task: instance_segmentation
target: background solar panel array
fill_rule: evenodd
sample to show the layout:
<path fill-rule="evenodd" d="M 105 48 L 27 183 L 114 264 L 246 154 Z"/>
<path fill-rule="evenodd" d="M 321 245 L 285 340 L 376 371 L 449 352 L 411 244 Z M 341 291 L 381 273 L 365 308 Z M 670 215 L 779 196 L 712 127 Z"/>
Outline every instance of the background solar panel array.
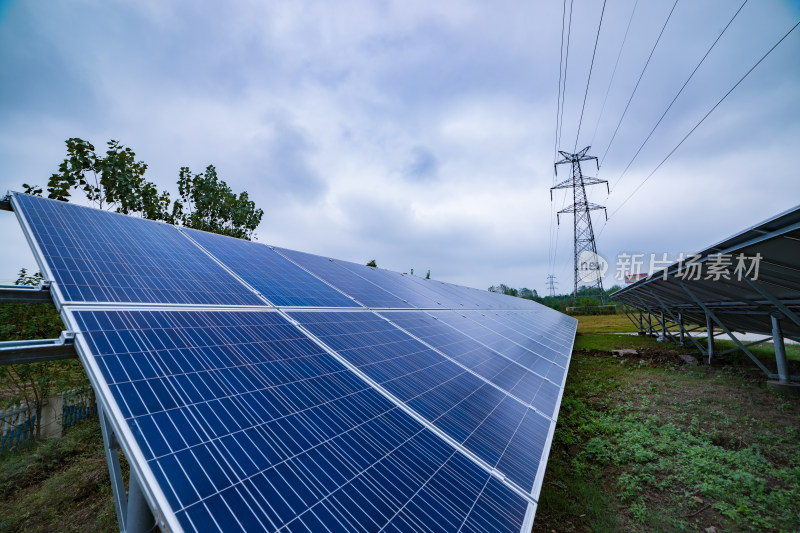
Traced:
<path fill-rule="evenodd" d="M 12 200 L 45 271 L 50 275 L 100 399 L 118 426 L 129 429 L 128 451 L 134 469 L 157 481 L 148 494 L 175 529 L 322 531 L 520 531 L 537 497 L 568 364 L 577 321 L 532 302 L 307 254 L 39 198 L 16 194 Z"/>

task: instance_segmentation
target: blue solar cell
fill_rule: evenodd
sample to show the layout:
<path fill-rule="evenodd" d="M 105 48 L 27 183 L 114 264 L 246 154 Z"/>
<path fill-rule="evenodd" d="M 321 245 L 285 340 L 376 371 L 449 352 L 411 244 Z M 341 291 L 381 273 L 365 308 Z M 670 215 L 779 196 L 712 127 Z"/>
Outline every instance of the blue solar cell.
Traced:
<path fill-rule="evenodd" d="M 273 304 L 279 306 L 337 307 L 360 307 L 353 300 L 310 274 L 265 245 L 240 239 L 189 229 L 183 229 L 189 236 L 259 292 Z"/>
<path fill-rule="evenodd" d="M 373 308 L 409 308 L 413 306 L 398 297 L 387 292 L 368 280 L 339 265 L 339 262 L 320 256 L 280 248 L 276 248 L 277 251 L 291 260 L 337 288 L 365 306 Z"/>
<path fill-rule="evenodd" d="M 438 319 L 460 331 L 513 361 L 560 386 L 566 374 L 566 368 L 557 364 L 554 360 L 565 356 L 551 347 L 536 343 L 526 336 L 524 340 L 531 346 L 526 347 L 491 329 L 484 324 L 491 323 L 481 312 L 473 311 L 453 312 L 449 310 L 436 313 Z"/>
<path fill-rule="evenodd" d="M 342 357 L 434 425 L 493 467 L 497 466 L 504 459 L 506 446 L 510 448 L 514 439 L 520 439 L 550 424 L 549 420 L 408 335 L 374 314 L 367 312 L 334 313 L 328 312 L 290 312 L 291 316 Z M 547 435 L 546 429 L 538 446 L 534 441 L 529 451 L 527 468 L 503 473 L 525 490 L 530 490 L 543 455 L 544 441 Z M 487 448 L 481 438 L 491 434 L 492 446 Z"/>
<path fill-rule="evenodd" d="M 15 202 L 29 224 L 33 239 L 37 242 L 66 302 L 116 302 L 233 305 L 265 305 L 258 297 L 199 249 L 175 228 L 165 224 L 24 194 L 15 194 Z"/>
<path fill-rule="evenodd" d="M 577 319 L 553 311 L 537 312 L 531 317 L 529 313 L 517 313 L 498 310 L 486 313 L 486 316 L 499 323 L 513 328 L 539 342 L 550 346 L 565 354 L 569 354 L 574 341 Z"/>
<path fill-rule="evenodd" d="M 73 315 L 80 334 L 114 398 L 138 446 L 180 524 L 186 530 L 220 529 L 230 531 L 276 530 L 317 531 L 321 525 L 332 531 L 402 530 L 413 524 L 440 531 L 486 522 L 519 531 L 529 502 L 427 429 L 321 349 L 276 312 L 170 311 L 104 311 L 74 310 Z M 513 450 L 518 438 L 507 429 L 516 423 L 507 418 L 496 418 L 484 431 L 511 433 L 508 447 Z M 497 463 L 518 469 L 517 456 L 501 452 Z M 525 415 L 516 425 L 525 426 Z M 498 498 L 505 504 L 495 507 Z"/>
<path fill-rule="evenodd" d="M 382 312 L 381 314 L 406 331 L 435 348 L 494 384 L 524 401 L 549 417 L 553 417 L 556 409 L 560 387 L 518 363 L 507 358 L 432 316 L 423 312 Z"/>
<path fill-rule="evenodd" d="M 336 261 L 339 265 L 368 280 L 390 293 L 406 301 L 414 307 L 425 309 L 454 308 L 461 308 L 463 303 L 448 298 L 446 295 L 432 291 L 429 287 L 414 282 L 411 277 L 399 273 L 345 261 Z"/>

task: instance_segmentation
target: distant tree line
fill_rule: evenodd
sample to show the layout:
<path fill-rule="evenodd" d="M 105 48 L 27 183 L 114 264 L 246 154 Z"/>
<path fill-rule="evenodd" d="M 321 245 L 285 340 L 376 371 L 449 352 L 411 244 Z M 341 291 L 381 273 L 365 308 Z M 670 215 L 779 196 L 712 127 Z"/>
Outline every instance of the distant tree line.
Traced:
<path fill-rule="evenodd" d="M 526 288 L 516 289 L 501 283 L 487 288 L 491 292 L 498 293 L 532 300 L 557 310 L 564 312 L 567 307 L 572 307 L 576 305 L 575 300 L 571 293 L 552 296 L 539 296 L 537 291 Z M 584 286 L 578 289 L 577 307 L 588 307 L 601 305 L 600 292 L 600 288 Z M 617 302 L 612 299 L 610 295 L 620 289 L 620 286 L 615 285 L 604 291 L 605 297 L 607 304 L 613 304 Z"/>

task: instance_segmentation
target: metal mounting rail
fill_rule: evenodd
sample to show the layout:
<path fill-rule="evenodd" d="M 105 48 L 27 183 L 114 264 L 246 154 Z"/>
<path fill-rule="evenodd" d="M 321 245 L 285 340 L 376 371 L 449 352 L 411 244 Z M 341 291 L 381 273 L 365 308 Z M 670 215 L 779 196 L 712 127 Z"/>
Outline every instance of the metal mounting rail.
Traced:
<path fill-rule="evenodd" d="M 0 285 L 0 303 L 53 303 L 48 285 L 41 285 L 36 287 L 30 286 L 8 285 Z"/>
<path fill-rule="evenodd" d="M 63 332 L 60 338 L 56 339 L 13 341 L 0 342 L 0 365 L 21 364 L 77 358 L 78 356 L 73 341 L 72 333 Z"/>

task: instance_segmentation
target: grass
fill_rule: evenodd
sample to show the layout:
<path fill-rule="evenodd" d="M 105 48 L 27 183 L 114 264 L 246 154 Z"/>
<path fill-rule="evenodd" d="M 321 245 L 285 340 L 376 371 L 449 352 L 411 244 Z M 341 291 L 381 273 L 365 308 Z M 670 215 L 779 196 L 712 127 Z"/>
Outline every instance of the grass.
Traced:
<path fill-rule="evenodd" d="M 800 525 L 800 402 L 765 387 L 765 379 L 753 365 L 687 366 L 676 356 L 687 349 L 639 336 L 590 334 L 577 337 L 533 531 L 703 531 L 712 526 L 721 531 L 799 531 Z M 638 348 L 640 356 L 613 357 L 610 348 Z"/>
<path fill-rule="evenodd" d="M 625 314 L 614 314 L 612 315 L 595 315 L 577 316 L 578 320 L 578 333 L 616 333 L 635 332 L 638 330 Z"/>
<path fill-rule="evenodd" d="M 36 442 L 0 456 L 0 532 L 50 532 L 119 531 L 98 419 L 95 417 L 75 426 L 64 433 L 62 437 Z M 126 463 L 122 471 L 127 472 Z"/>

